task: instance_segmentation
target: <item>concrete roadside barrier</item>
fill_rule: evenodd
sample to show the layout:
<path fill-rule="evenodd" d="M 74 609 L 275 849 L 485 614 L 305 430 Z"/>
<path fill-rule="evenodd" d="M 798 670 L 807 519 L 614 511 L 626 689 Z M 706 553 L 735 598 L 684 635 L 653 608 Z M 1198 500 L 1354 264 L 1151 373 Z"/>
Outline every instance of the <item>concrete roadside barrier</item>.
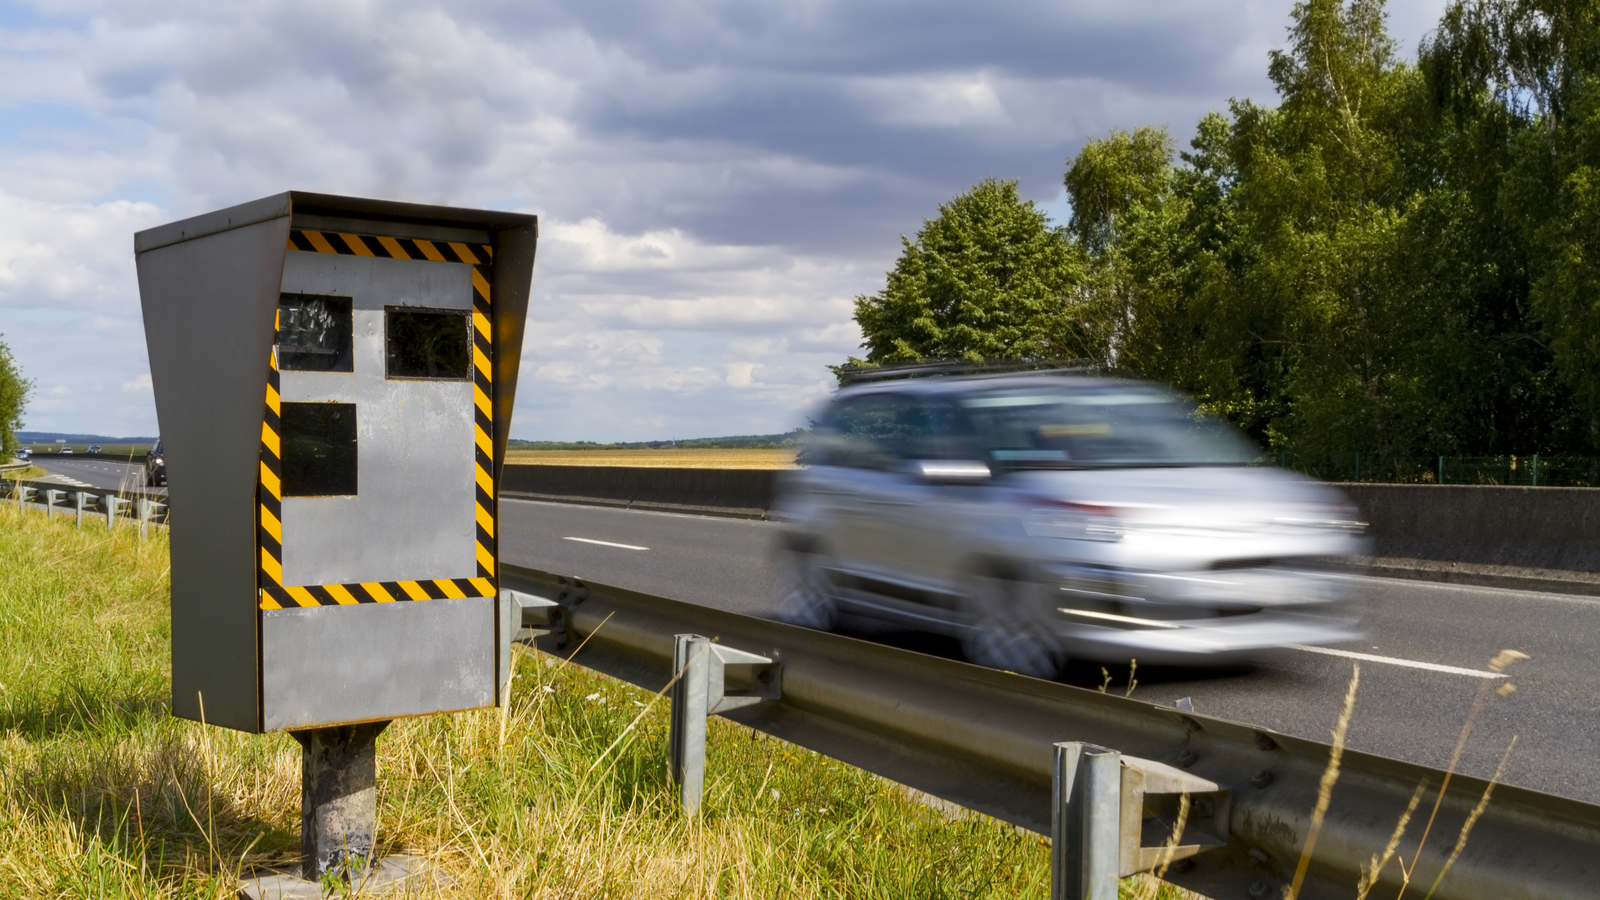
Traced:
<path fill-rule="evenodd" d="M 775 479 L 779 470 L 644 467 L 620 466 L 516 465 L 507 465 L 502 473 L 500 495 L 515 498 L 757 519 L 765 518 L 772 503 Z"/>
<path fill-rule="evenodd" d="M 1341 484 L 1336 486 L 1359 508 L 1367 524 L 1373 555 L 1367 562 L 1371 574 L 1496 587 L 1600 595 L 1600 489 L 1498 486 Z"/>
<path fill-rule="evenodd" d="M 1377 575 L 1485 586 L 1600 596 L 1600 489 L 1443 485 L 1339 484 L 1338 488 L 1358 507 L 1372 541 L 1372 556 L 1360 561 L 1362 570 Z M 782 470 L 511 464 L 503 472 L 501 492 L 505 497 L 757 519 L 767 518 Z"/>

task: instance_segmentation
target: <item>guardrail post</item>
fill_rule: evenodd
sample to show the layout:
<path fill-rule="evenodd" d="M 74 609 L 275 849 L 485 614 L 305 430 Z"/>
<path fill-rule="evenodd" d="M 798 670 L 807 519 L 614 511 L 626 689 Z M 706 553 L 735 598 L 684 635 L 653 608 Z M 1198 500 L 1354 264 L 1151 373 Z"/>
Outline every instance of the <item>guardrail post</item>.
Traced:
<path fill-rule="evenodd" d="M 671 724 L 669 742 L 669 767 L 673 782 L 679 786 L 680 800 L 685 816 L 698 815 L 702 797 L 705 771 L 706 717 L 781 697 L 780 667 L 769 658 L 713 643 L 711 639 L 695 634 L 675 634 L 673 670 L 676 676 L 671 689 Z M 728 665 L 749 666 L 751 689 L 742 691 L 727 691 L 725 670 Z"/>
<path fill-rule="evenodd" d="M 55 489 L 48 489 L 46 493 L 47 515 L 47 519 L 53 520 L 54 507 L 57 502 L 66 496 L 66 492 Z"/>
<path fill-rule="evenodd" d="M 112 494 L 105 494 L 102 499 L 106 514 L 106 523 L 108 530 L 115 528 L 115 521 L 119 506 L 123 503 L 128 502 Z"/>
<path fill-rule="evenodd" d="M 500 596 L 501 604 L 501 652 L 499 685 L 502 691 L 510 679 L 511 657 L 511 645 L 520 640 L 530 640 L 541 635 L 565 632 L 565 606 L 556 601 L 510 589 L 502 589 Z"/>
<path fill-rule="evenodd" d="M 1051 900 L 1117 900 L 1120 862 L 1121 792 L 1121 753 L 1084 742 L 1057 743 L 1053 779 L 1051 874 Z"/>
<path fill-rule="evenodd" d="M 82 491 L 78 491 L 74 493 L 76 505 L 76 527 L 80 528 L 82 527 L 87 495 Z"/>

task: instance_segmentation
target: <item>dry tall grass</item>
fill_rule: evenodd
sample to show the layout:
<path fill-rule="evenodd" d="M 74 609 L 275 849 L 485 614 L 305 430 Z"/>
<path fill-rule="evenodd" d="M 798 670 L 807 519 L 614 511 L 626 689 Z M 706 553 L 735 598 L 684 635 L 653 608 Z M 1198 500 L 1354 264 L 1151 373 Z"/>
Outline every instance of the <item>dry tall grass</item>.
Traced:
<path fill-rule="evenodd" d="M 705 813 L 694 822 L 679 815 L 665 774 L 666 704 L 647 693 L 534 652 L 519 656 L 508 708 L 398 721 L 379 739 L 379 840 L 381 852 L 425 855 L 442 877 L 415 896 L 445 898 L 1043 897 L 1047 895 L 1047 850 L 1040 839 L 983 816 L 947 816 L 890 782 L 722 720 L 710 722 Z M 287 735 L 251 736 L 174 719 L 168 715 L 168 553 L 161 530 L 142 543 L 131 526 L 83 528 L 0 504 L 0 850 L 0 898 L 230 898 L 251 866 L 293 866 L 298 846 L 299 750 Z"/>

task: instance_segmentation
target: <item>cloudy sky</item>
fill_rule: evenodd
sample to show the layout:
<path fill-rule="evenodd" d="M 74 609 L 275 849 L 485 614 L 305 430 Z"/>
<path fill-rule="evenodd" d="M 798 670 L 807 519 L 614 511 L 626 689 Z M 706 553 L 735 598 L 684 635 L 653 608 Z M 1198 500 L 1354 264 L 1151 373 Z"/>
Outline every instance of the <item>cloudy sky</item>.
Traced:
<path fill-rule="evenodd" d="M 1065 162 L 1088 138 L 1118 127 L 1165 123 L 1184 142 L 1198 117 L 1234 96 L 1270 101 L 1265 54 L 1282 43 L 1291 0 L 1067 0 L 993 3 L 887 0 L 423 0 L 0 2 L 0 333 L 36 386 L 25 429 L 127 435 L 156 433 L 130 238 L 139 229 L 291 189 L 538 213 L 542 230 L 513 436 L 531 439 L 635 440 L 786 431 L 832 381 L 825 368 L 859 348 L 851 300 L 878 289 L 908 235 L 944 201 L 987 176 L 1020 179 L 1025 193 L 1064 221 L 1060 184 Z M 1408 57 L 1433 24 L 1445 0 L 1391 2 L 1391 28 Z"/>

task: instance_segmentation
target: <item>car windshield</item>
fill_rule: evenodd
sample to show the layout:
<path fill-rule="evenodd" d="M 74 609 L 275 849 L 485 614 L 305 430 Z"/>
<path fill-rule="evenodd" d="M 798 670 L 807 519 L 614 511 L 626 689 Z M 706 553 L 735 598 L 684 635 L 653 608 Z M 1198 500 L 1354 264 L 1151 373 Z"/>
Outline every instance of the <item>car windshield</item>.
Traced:
<path fill-rule="evenodd" d="M 1230 425 L 1206 414 L 1180 395 L 1143 385 L 1111 386 L 1095 389 L 1070 389 L 1063 384 L 975 393 L 960 402 L 979 432 L 986 437 L 993 463 L 1009 468 L 1055 468 L 1222 465 L 1245 465 L 1256 461 L 1261 452 Z"/>

